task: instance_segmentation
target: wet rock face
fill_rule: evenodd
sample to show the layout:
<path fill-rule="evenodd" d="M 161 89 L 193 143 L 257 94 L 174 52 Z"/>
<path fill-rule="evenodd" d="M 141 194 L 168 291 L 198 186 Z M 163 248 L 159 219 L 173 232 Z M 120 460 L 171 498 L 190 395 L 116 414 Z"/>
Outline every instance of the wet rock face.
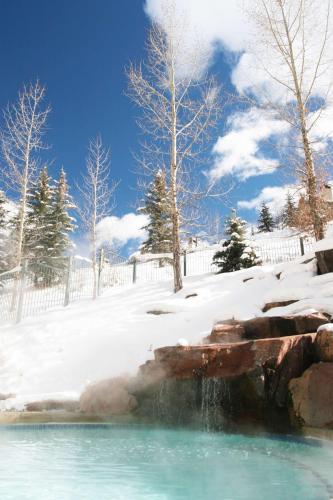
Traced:
<path fill-rule="evenodd" d="M 332 273 L 333 271 L 333 249 L 327 249 L 329 250 L 325 250 L 319 251 L 315 253 L 317 261 L 318 266 L 319 274 L 323 274 Z"/>
<path fill-rule="evenodd" d="M 292 379 L 289 385 L 292 398 L 293 410 L 296 417 L 303 424 L 314 427 L 322 427 L 333 428 L 333 363 L 320 363 L 312 365 L 300 378 Z"/>
<path fill-rule="evenodd" d="M 281 338 L 256 340 L 224 345 L 220 344 L 185 347 L 168 347 L 155 350 L 155 361 L 151 361 L 142 367 L 138 378 L 140 382 L 134 391 L 139 401 L 139 406 L 146 414 L 155 413 L 158 405 L 158 414 L 164 416 L 178 414 L 176 421 L 182 415 L 194 413 L 206 408 L 207 413 L 213 412 L 216 416 L 232 418 L 238 416 L 255 415 L 257 419 L 264 419 L 267 408 L 286 408 L 288 393 L 288 385 L 291 379 L 299 376 L 313 363 L 313 344 L 315 335 L 310 334 Z"/>
<path fill-rule="evenodd" d="M 299 335 L 316 332 L 319 327 L 328 323 L 328 319 L 324 314 L 318 313 L 311 313 L 311 314 L 292 316 L 281 316 L 271 317 L 267 316 L 259 317 L 244 321 L 235 321 L 235 320 L 218 323 L 214 326 L 211 335 L 205 339 L 205 343 L 217 343 L 226 344 L 232 342 L 238 342 L 242 340 L 268 339 L 295 335 Z"/>
<path fill-rule="evenodd" d="M 315 342 L 315 347 L 316 353 L 318 360 L 325 362 L 333 362 L 333 331 L 331 328 L 331 324 L 326 330 L 324 326 L 317 334 Z M 333 379 L 332 382 L 333 384 Z"/>
<path fill-rule="evenodd" d="M 124 415 L 133 411 L 137 405 L 137 402 L 135 398 L 129 391 L 130 380 L 126 377 L 118 377 L 106 380 L 88 386 L 81 396 L 80 401 L 80 409 L 82 412 L 94 415 Z"/>

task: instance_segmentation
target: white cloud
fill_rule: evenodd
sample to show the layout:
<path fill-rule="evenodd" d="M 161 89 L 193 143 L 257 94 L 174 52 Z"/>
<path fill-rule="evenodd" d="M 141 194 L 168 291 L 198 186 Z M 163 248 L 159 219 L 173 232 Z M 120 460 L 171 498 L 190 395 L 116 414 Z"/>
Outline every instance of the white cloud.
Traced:
<path fill-rule="evenodd" d="M 228 124 L 230 128 L 229 132 L 225 135 L 219 138 L 213 149 L 216 158 L 212 169 L 210 173 L 211 178 L 215 180 L 227 175 L 235 175 L 241 180 L 245 180 L 254 176 L 272 173 L 279 165 L 278 159 L 266 158 L 260 153 L 260 147 L 263 141 L 274 138 L 284 134 L 288 131 L 288 126 L 285 122 L 276 119 L 272 113 L 254 108 L 243 112 L 239 112 L 232 115 L 228 120 Z"/>
<path fill-rule="evenodd" d="M 250 210 L 258 210 L 264 201 L 266 203 L 274 214 L 278 213 L 283 207 L 286 201 L 286 197 L 289 192 L 294 198 L 298 198 L 298 193 L 296 187 L 291 185 L 286 185 L 282 186 L 268 186 L 264 188 L 258 196 L 250 200 L 243 200 L 238 202 L 238 208 Z"/>
<path fill-rule="evenodd" d="M 158 22 L 167 27 L 167 14 L 168 6 L 175 10 L 177 19 L 186 18 L 186 29 L 184 35 L 186 42 L 195 48 L 198 40 L 211 55 L 217 50 L 222 50 L 226 47 L 229 51 L 241 54 L 240 60 L 233 70 L 232 81 L 240 93 L 252 92 L 260 99 L 264 92 L 274 100 L 285 97 L 285 93 L 281 88 L 280 84 L 272 81 L 263 67 L 280 79 L 289 80 L 290 76 L 285 64 L 277 54 L 272 53 L 272 48 L 257 31 L 257 27 L 253 21 L 256 4 L 262 9 L 261 2 L 255 2 L 248 0 L 145 0 L 145 10 L 151 19 Z M 314 65 L 322 48 L 322 44 L 325 34 L 324 28 L 327 12 L 327 0 L 314 0 L 306 4 L 305 25 L 306 37 L 304 41 L 300 30 L 294 42 L 296 47 L 301 48 L 305 42 L 306 58 L 304 69 L 303 88 L 310 87 L 314 70 Z M 320 71 L 318 79 L 313 89 L 314 94 L 321 96 L 326 96 L 327 84 L 332 80 L 332 71 Z M 325 64 L 331 65 L 331 53 L 333 49 L 333 36 L 327 40 L 327 49 L 321 65 L 321 70 L 326 70 Z M 298 2 L 289 1 L 290 15 L 295 14 L 298 8 Z M 300 69 L 303 59 L 299 57 L 296 62 Z M 333 28 L 333 16 L 330 16 L 330 27 L 331 33 Z M 207 57 L 206 65 L 211 61 Z"/>
<path fill-rule="evenodd" d="M 318 151 L 325 150 L 328 144 L 328 141 L 333 139 L 333 104 L 329 102 L 325 109 L 312 113 L 310 120 L 315 122 L 310 134 L 311 139 L 313 143 L 312 147 Z M 320 119 L 316 120 L 320 112 Z"/>
<path fill-rule="evenodd" d="M 185 17 L 188 25 L 188 36 L 196 43 L 198 36 L 214 49 L 214 43 L 219 42 L 226 46 L 229 50 L 238 51 L 245 49 L 249 32 L 249 26 L 242 12 L 241 6 L 241 2 L 226 0 L 193 0 L 177 0 L 173 2 L 170 0 L 146 0 L 145 9 L 150 18 L 163 24 L 163 20 L 164 14 L 169 4 L 175 9 L 176 15 Z"/>
<path fill-rule="evenodd" d="M 106 243 L 115 243 L 123 245 L 127 244 L 131 240 L 142 240 L 145 236 L 145 232 L 142 228 L 146 225 L 148 220 L 146 216 L 142 214 L 128 213 L 121 217 L 112 216 L 106 217 L 98 224 L 97 228 L 98 240 L 99 244 Z"/>
<path fill-rule="evenodd" d="M 145 10 L 151 19 L 158 22 L 167 29 L 167 17 L 166 13 L 170 5 L 175 12 L 178 20 L 185 19 L 184 24 L 178 24 L 182 34 L 182 41 L 189 51 L 193 50 L 196 51 L 199 45 L 205 57 L 201 59 L 202 69 L 208 66 L 214 53 L 218 47 L 226 47 L 229 51 L 238 52 L 244 50 L 247 44 L 246 40 L 249 33 L 249 27 L 241 8 L 241 2 L 234 0 L 192 0 L 146 0 L 145 6 Z"/>
<path fill-rule="evenodd" d="M 240 95 L 250 94 L 261 103 L 269 101 L 286 104 L 295 97 L 286 91 L 284 87 L 270 77 L 264 67 L 279 79 L 289 82 L 290 78 L 286 65 L 279 60 L 256 34 L 256 27 L 244 11 L 244 6 L 254 7 L 255 3 L 250 0 L 146 0 L 145 9 L 150 18 L 166 25 L 165 6 L 172 4 L 179 19 L 185 16 L 187 20 L 186 28 L 182 32 L 186 46 L 195 48 L 199 42 L 207 56 L 202 60 L 203 70 L 209 66 L 215 53 L 225 49 L 239 55 L 239 60 L 231 70 L 231 80 Z M 218 177 L 227 173 L 234 173 L 241 179 L 273 171 L 277 166 L 277 162 L 266 158 L 260 151 L 260 142 L 268 137 L 264 130 L 264 123 L 261 122 L 262 130 L 256 134 L 245 126 L 236 134 L 233 125 L 230 133 L 219 139 L 215 147 L 215 152 L 222 157 L 217 160 L 212 173 Z M 311 86 L 314 67 L 324 34 L 324 22 L 320 23 L 320 19 L 324 20 L 326 4 L 323 0 L 315 0 L 308 4 L 316 14 L 307 16 L 307 37 L 306 41 L 307 57 L 303 82 L 304 91 Z M 318 142 L 317 149 L 324 149 L 327 145 L 328 139 L 333 139 L 333 104 L 326 111 L 313 129 L 313 136 Z M 312 93 L 325 99 L 327 87 L 332 80 L 332 71 L 320 71 L 320 77 L 312 89 Z M 272 132 L 269 137 L 280 132 L 281 121 L 271 118 Z M 323 59 L 332 67 L 330 58 L 333 48 L 333 37 L 329 37 L 327 56 Z M 291 11 L 299 4 L 290 0 Z M 296 43 L 302 44 L 304 40 L 300 37 Z M 333 21 L 333 16 L 331 16 L 331 32 Z M 297 64 L 302 64 L 300 57 Z M 322 64 L 321 69 L 327 68 Z"/>

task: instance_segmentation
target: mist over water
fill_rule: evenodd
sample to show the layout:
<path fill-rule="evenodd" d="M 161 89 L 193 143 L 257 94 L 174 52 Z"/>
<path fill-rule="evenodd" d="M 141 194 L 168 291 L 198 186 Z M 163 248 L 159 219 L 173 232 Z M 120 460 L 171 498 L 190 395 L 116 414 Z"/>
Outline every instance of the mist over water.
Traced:
<path fill-rule="evenodd" d="M 333 468 L 333 447 L 318 441 L 254 437 L 239 435 L 141 426 L 103 425 L 51 425 L 47 426 L 34 426 L 2 427 L 0 435 L 0 453 L 5 459 L 0 462 L 0 500 L 78 500 L 121 500 L 172 500 L 241 499 L 252 500 L 261 498 L 278 500 L 293 499 L 323 500 L 332 496 L 333 486 L 331 475 Z"/>

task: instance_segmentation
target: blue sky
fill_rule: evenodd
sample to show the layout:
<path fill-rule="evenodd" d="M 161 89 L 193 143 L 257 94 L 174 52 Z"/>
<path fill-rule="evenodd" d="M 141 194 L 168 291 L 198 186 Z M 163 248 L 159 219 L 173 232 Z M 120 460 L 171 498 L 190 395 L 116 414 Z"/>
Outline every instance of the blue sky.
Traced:
<path fill-rule="evenodd" d="M 0 19 L 0 54 L 2 69 L 0 88 L 1 107 L 14 100 L 21 84 L 39 78 L 47 87 L 47 98 L 52 108 L 49 123 L 48 143 L 53 146 L 47 155 L 55 161 L 51 171 L 55 173 L 63 164 L 72 181 L 79 176 L 79 172 L 84 166 L 86 145 L 89 139 L 100 132 L 104 141 L 112 150 L 112 167 L 114 176 L 122 179 L 117 196 L 119 214 L 129 211 L 136 194 L 130 190 L 135 187 L 135 180 L 130 171 L 134 169 L 131 151 L 135 149 L 137 140 L 132 105 L 124 95 L 126 81 L 123 69 L 130 59 L 141 58 L 147 20 L 140 1 L 124 0 L 117 2 L 106 0 L 69 0 L 46 1 L 42 0 L 14 0 L 2 3 L 2 11 Z"/>
<path fill-rule="evenodd" d="M 149 16 L 145 13 L 143 0 L 123 0 L 119 2 L 110 0 L 13 0 L 1 2 L 0 33 L 0 53 L 2 73 L 0 83 L 0 107 L 14 100 L 22 84 L 39 78 L 47 87 L 47 99 L 52 108 L 47 141 L 53 146 L 47 153 L 50 160 L 54 160 L 51 172 L 55 176 L 62 165 L 68 173 L 71 184 L 78 179 L 83 168 L 88 140 L 100 132 L 105 143 L 112 150 L 112 176 L 121 181 L 117 194 L 116 217 L 134 212 L 137 199 L 135 165 L 132 153 L 137 151 L 139 134 L 135 121 L 138 112 L 124 94 L 127 84 L 124 69 L 129 62 L 142 60 L 145 35 L 151 18 L 157 15 L 162 0 L 147 0 Z M 276 153 L 269 143 L 282 133 L 281 124 L 267 116 L 249 114 L 231 106 L 223 116 L 207 151 L 207 165 L 217 172 L 223 186 L 228 175 L 232 174 L 236 185 L 225 205 L 219 202 L 212 205 L 212 212 L 222 214 L 238 203 L 241 214 L 250 220 L 256 219 L 256 208 L 260 200 L 265 199 L 276 209 L 285 193 L 280 188 L 288 179 L 277 171 L 267 174 L 267 166 L 275 164 Z M 214 72 L 226 89 L 236 93 L 245 86 L 243 60 L 246 32 L 244 22 L 235 7 L 224 0 L 191 0 L 191 14 L 199 31 L 210 48 L 212 55 L 210 70 Z M 215 144 L 215 154 L 211 153 Z"/>

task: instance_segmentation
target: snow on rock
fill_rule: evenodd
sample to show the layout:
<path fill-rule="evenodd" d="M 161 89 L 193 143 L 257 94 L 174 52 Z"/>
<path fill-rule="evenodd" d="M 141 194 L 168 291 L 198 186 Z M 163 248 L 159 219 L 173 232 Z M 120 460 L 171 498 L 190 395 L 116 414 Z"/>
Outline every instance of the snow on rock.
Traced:
<path fill-rule="evenodd" d="M 318 333 L 322 331 L 333 333 L 333 323 L 328 323 L 330 324 L 321 325 L 318 329 L 317 331 Z"/>
<path fill-rule="evenodd" d="M 180 347 L 187 347 L 189 346 L 189 342 L 185 339 L 182 338 L 178 339 L 178 340 L 176 345 Z"/>
<path fill-rule="evenodd" d="M 323 251 L 333 249 L 333 238 L 326 238 L 324 239 L 319 241 L 315 243 L 314 248 L 315 252 Z"/>
<path fill-rule="evenodd" d="M 124 286 L 111 289 L 96 301 L 87 300 L 25 320 L 19 325 L 2 324 L 0 338 L 0 392 L 17 396 L 0 402 L 0 408 L 15 408 L 22 409 L 27 402 L 49 399 L 78 399 L 88 381 L 96 382 L 125 374 L 135 374 L 140 365 L 153 358 L 153 349 L 166 346 L 174 346 L 183 339 L 190 345 L 198 344 L 208 335 L 216 322 L 234 318 L 244 320 L 263 315 L 262 311 L 265 304 L 276 300 L 301 299 L 286 307 L 272 309 L 264 315 L 271 316 L 301 313 L 309 309 L 333 315 L 333 276 L 315 276 L 315 263 L 302 264 L 302 258 L 292 263 L 258 267 L 233 273 L 216 275 L 208 274 L 185 278 L 183 291 L 173 295 L 171 281 Z M 155 309 L 172 312 L 174 314 L 151 315 L 146 312 Z M 196 300 L 186 300 L 187 295 L 197 293 Z"/>

